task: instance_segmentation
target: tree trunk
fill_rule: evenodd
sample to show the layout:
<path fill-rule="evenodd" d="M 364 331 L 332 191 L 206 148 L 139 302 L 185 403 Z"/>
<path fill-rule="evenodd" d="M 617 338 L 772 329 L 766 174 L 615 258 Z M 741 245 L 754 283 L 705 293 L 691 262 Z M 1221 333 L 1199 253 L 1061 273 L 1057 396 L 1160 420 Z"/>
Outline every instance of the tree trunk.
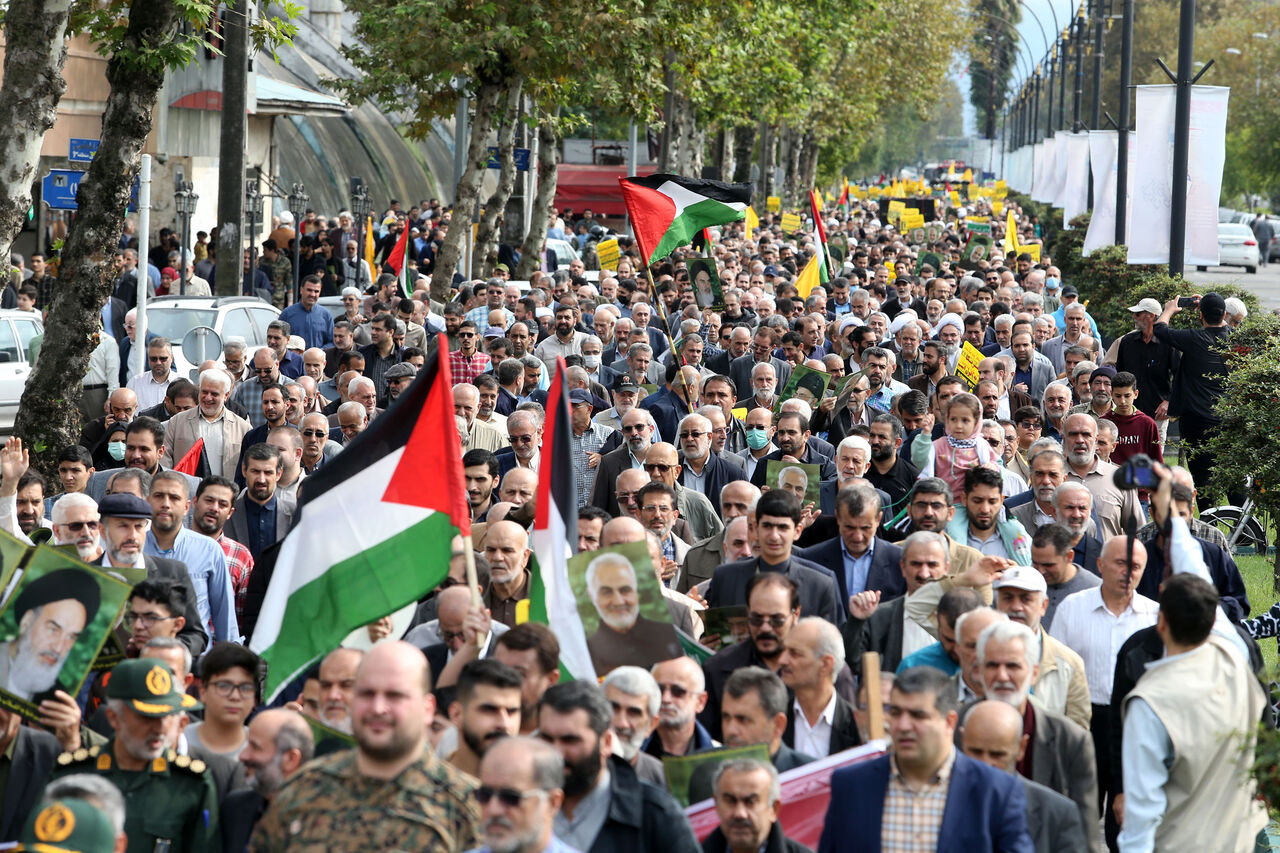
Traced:
<path fill-rule="evenodd" d="M 690 177 L 701 178 L 703 172 L 706 143 L 706 132 L 705 128 L 697 124 L 696 116 L 691 109 L 689 127 L 690 131 L 689 140 L 689 171 Z"/>
<path fill-rule="evenodd" d="M 538 172 L 538 184 L 532 206 L 528 233 L 521 249 L 521 258 L 513 277 L 517 280 L 528 280 L 532 274 L 540 268 L 550 220 L 551 209 L 556 193 L 557 180 L 558 138 L 555 122 L 559 110 L 555 114 L 545 115 L 538 128 L 539 147 L 537 168 Z"/>
<path fill-rule="evenodd" d="M 753 125 L 747 125 L 735 129 L 733 133 L 734 167 L 732 181 L 746 183 L 751 181 L 750 175 L 757 132 L 757 128 Z"/>
<path fill-rule="evenodd" d="M 674 118 L 676 111 L 675 73 L 673 64 L 675 60 L 675 54 L 669 51 L 664 61 L 664 83 L 665 89 L 662 119 L 663 123 L 660 140 L 660 145 L 658 161 L 658 173 L 671 173 L 674 161 L 673 151 L 674 135 Z"/>
<path fill-rule="evenodd" d="M 735 157 L 734 132 L 732 128 L 722 128 L 719 133 L 717 141 L 717 149 L 719 172 L 719 179 L 725 181 L 732 181 L 735 169 Z"/>
<path fill-rule="evenodd" d="M 506 101 L 498 141 L 498 158 L 501 168 L 497 187 L 486 203 L 479 224 L 472 264 L 471 278 L 482 279 L 491 274 L 497 263 L 497 244 L 499 232 L 499 223 L 515 185 L 516 173 L 514 154 L 516 126 L 519 120 L 522 80 L 517 78 L 512 80 L 506 94 Z"/>
<path fill-rule="evenodd" d="M 486 83 L 480 86 L 473 100 L 475 105 L 466 165 L 457 187 L 448 231 L 437 255 L 433 271 L 430 292 L 431 298 L 443 302 L 448 301 L 454 274 L 462 255 L 463 246 L 471 227 L 473 214 L 488 161 L 488 139 L 493 129 L 499 100 L 505 89 L 501 84 Z"/>
<path fill-rule="evenodd" d="M 800 133 L 793 128 L 788 128 L 787 136 L 786 181 L 788 205 L 794 207 L 800 204 L 800 200 L 805 188 L 802 186 L 801 161 L 802 146 Z"/>
<path fill-rule="evenodd" d="M 802 185 L 805 189 L 816 188 L 816 175 L 820 148 L 811 131 L 804 133 L 801 145 L 800 170 L 802 181 Z"/>
<path fill-rule="evenodd" d="M 3 84 L 0 88 L 0 125 L 8 129 L 0 138 L 0 258 L 8 259 L 13 242 L 31 207 L 31 188 L 35 177 L 44 135 L 54 124 L 58 104 L 66 88 L 62 73 L 66 52 L 65 36 L 70 6 L 69 0 L 10 0 L 4 22 L 5 51 Z"/>
<path fill-rule="evenodd" d="M 111 257 L 120 234 L 143 147 L 151 131 L 158 92 L 164 81 L 165 63 L 156 54 L 175 39 L 178 21 L 178 6 L 170 0 L 134 0 L 124 37 L 106 67 L 110 91 L 102 122 L 99 149 L 77 194 L 79 213 L 70 229 L 60 269 L 60 282 L 46 326 L 47 331 L 38 361 L 25 386 L 14 430 L 34 451 L 33 462 L 48 478 L 56 475 L 57 457 L 62 448 L 78 443 L 79 421 L 77 407 L 81 386 L 100 326 L 99 312 L 111 294 Z M 137 273 L 145 276 L 145 265 Z"/>
<path fill-rule="evenodd" d="M 774 195 L 774 175 L 776 131 L 767 123 L 762 123 L 760 134 L 760 180 L 761 194 L 766 197 Z"/>

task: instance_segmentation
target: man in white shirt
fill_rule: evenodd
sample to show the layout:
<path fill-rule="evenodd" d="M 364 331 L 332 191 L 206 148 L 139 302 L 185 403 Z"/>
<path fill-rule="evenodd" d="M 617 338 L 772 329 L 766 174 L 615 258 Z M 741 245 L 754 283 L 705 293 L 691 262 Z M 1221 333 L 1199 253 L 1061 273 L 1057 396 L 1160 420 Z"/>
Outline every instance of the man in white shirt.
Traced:
<path fill-rule="evenodd" d="M 852 706 L 836 694 L 834 684 L 844 665 L 845 656 L 843 639 L 838 629 L 831 623 L 819 617 L 807 617 L 798 621 L 785 638 L 781 658 L 780 675 L 784 684 L 794 692 L 792 707 L 788 709 L 788 725 L 783 737 L 784 743 L 800 753 L 820 758 L 860 744 Z"/>
<path fill-rule="evenodd" d="M 171 369 L 172 361 L 172 353 L 169 339 L 158 337 L 148 342 L 147 355 L 148 371 L 139 373 L 129 380 L 127 387 L 134 391 L 138 399 L 140 409 L 144 410 L 159 404 L 164 398 L 168 387 L 174 376 Z"/>

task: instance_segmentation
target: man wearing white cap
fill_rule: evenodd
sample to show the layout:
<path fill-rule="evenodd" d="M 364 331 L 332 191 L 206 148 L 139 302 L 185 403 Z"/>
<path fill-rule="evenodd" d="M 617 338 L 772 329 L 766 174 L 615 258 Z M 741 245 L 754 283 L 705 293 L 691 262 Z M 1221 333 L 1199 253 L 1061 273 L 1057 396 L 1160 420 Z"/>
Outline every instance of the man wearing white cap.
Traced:
<path fill-rule="evenodd" d="M 1043 575 L 1033 567 L 1010 565 L 992 583 L 995 608 L 1008 616 L 1011 621 L 1024 625 L 1037 636 L 1038 663 L 1033 692 L 1041 707 L 1065 716 L 1088 731 L 1092 711 L 1083 661 L 1077 653 L 1044 631 L 1040 624 L 1048 605 L 1047 584 Z"/>
<path fill-rule="evenodd" d="M 1128 309 L 1134 316 L 1135 330 L 1124 335 L 1114 343 L 1104 359 L 1104 363 L 1114 364 L 1118 372 L 1125 371 L 1136 375 L 1138 395 L 1136 408 L 1156 420 L 1163 444 L 1166 440 L 1174 354 L 1172 345 L 1154 336 L 1154 326 L 1163 309 L 1159 302 L 1152 298 L 1144 298 Z"/>

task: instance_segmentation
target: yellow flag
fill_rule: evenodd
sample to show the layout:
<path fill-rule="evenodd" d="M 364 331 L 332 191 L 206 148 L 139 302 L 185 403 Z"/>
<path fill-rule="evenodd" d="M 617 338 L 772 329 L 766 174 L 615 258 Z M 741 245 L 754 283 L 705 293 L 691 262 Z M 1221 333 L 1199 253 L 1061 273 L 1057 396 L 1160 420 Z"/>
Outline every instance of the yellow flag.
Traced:
<path fill-rule="evenodd" d="M 745 240 L 752 240 L 753 230 L 759 227 L 759 220 L 757 215 L 752 207 L 747 207 L 745 214 Z"/>
<path fill-rule="evenodd" d="M 1015 254 L 1019 251 L 1019 247 L 1017 237 L 1016 223 L 1013 211 L 1010 209 L 1007 211 L 1005 235 L 1002 244 L 1006 255 L 1011 255 Z"/>
<path fill-rule="evenodd" d="M 797 278 L 796 285 L 798 295 L 803 299 L 807 299 L 814 287 L 819 286 L 820 280 L 818 257 L 816 254 L 806 265 Z"/>
<path fill-rule="evenodd" d="M 972 169 L 967 168 L 964 172 L 962 178 L 963 182 L 972 182 Z"/>
<path fill-rule="evenodd" d="M 370 274 L 377 278 L 374 269 L 375 243 L 373 233 L 373 221 L 371 217 L 368 217 L 366 229 L 365 250 L 364 254 L 370 270 Z"/>

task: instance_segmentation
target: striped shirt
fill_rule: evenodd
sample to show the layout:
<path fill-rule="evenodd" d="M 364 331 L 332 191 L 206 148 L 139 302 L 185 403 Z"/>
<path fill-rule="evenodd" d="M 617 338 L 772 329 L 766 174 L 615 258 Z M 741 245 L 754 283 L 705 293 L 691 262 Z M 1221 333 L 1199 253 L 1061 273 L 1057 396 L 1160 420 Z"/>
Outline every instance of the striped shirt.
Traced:
<path fill-rule="evenodd" d="M 602 448 L 614 430 L 593 421 L 587 429 L 580 437 L 570 430 L 569 440 L 572 450 L 572 462 L 579 503 L 579 508 L 586 506 L 593 487 L 594 479 L 599 466 L 589 467 L 588 453 L 600 453 Z"/>
<path fill-rule="evenodd" d="M 1113 614 L 1103 602 L 1100 586 L 1071 594 L 1061 601 L 1054 613 L 1050 634 L 1078 653 L 1084 662 L 1091 702 L 1097 705 L 1110 705 L 1117 654 L 1125 641 L 1138 630 L 1155 624 L 1159 607 L 1158 603 L 1135 592 L 1130 603 L 1120 615 Z"/>
<path fill-rule="evenodd" d="M 885 853 L 932 853 L 937 849 L 939 833 L 944 813 L 955 756 L 954 747 L 934 778 L 917 790 L 911 787 L 897 768 L 896 759 L 892 761 L 882 818 L 881 850 Z"/>

